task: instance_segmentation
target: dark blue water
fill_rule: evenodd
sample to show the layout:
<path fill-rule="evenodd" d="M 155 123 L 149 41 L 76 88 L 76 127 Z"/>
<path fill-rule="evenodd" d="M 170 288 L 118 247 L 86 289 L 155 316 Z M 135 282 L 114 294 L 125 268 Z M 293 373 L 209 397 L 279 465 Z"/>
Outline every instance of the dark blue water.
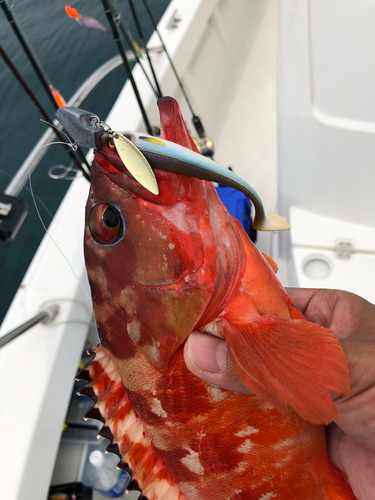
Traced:
<path fill-rule="evenodd" d="M 66 0 L 13 0 L 13 15 L 53 85 L 59 90 L 67 101 L 77 89 L 99 66 L 118 53 L 114 40 L 106 33 L 80 26 L 65 14 Z M 0 191 L 4 192 L 10 180 L 46 129 L 46 125 L 40 122 L 41 115 L 0 57 Z M 25 222 L 12 242 L 0 241 L 0 318 L 1 322 L 44 234 L 29 192 L 24 188 L 20 195 L 29 204 L 29 212 Z M 70 183 L 50 179 L 47 172 L 49 167 L 56 164 L 69 165 L 70 161 L 62 146 L 52 146 L 32 176 L 33 190 L 47 207 L 47 211 L 40 205 L 41 214 L 47 226 L 51 221 L 51 214 L 55 213 Z M 29 85 L 50 116 L 54 115 L 54 109 L 3 13 L 0 9 L 0 44 Z M 80 106 L 97 114 L 101 117 L 105 117 L 126 80 L 125 70 L 121 65 L 104 79 Z M 75 7 L 80 14 L 93 17 L 108 27 L 106 17 L 100 0 L 75 0 L 70 6 Z M 124 26 L 138 39 L 127 0 L 113 0 L 112 4 L 121 17 Z M 171 0 L 147 0 L 156 21 L 160 18 Z M 136 3 L 142 26 L 148 39 L 154 29 L 140 1 Z"/>

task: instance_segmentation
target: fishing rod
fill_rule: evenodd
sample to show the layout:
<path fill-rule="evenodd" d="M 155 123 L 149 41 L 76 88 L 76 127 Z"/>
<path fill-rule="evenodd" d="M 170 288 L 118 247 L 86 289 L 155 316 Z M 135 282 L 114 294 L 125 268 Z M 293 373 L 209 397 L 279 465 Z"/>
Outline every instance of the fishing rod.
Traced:
<path fill-rule="evenodd" d="M 149 16 L 155 30 L 159 38 L 162 45 L 163 49 L 169 60 L 172 69 L 178 82 L 178 83 L 187 103 L 190 110 L 192 114 L 192 121 L 197 132 L 200 138 L 205 138 L 205 131 L 202 123 L 200 119 L 194 112 L 189 99 L 186 93 L 180 78 L 179 77 L 170 55 L 166 47 L 158 29 L 157 24 L 147 3 L 147 0 L 142 0 L 145 8 Z"/>
<path fill-rule="evenodd" d="M 116 12 L 111 3 L 110 0 L 108 0 L 108 4 L 110 8 L 115 19 L 117 18 L 118 20 L 118 25 L 122 34 L 124 37 L 134 56 L 136 60 L 140 66 L 153 91 L 156 97 L 157 98 L 161 97 L 160 96 L 158 92 L 153 85 L 144 67 L 129 35 L 124 29 L 121 22 L 119 14 Z"/>
<path fill-rule="evenodd" d="M 147 114 L 144 107 L 136 84 L 128 61 L 126 55 L 121 39 L 119 35 L 112 11 L 109 5 L 108 0 L 102 0 L 103 7 L 111 28 L 113 36 L 123 61 L 124 66 L 132 86 L 139 106 L 142 114 L 145 125 L 149 135 L 154 135 L 153 130 L 148 119 Z"/>
<path fill-rule="evenodd" d="M 108 4 L 111 10 L 114 17 L 115 21 L 119 27 L 126 41 L 127 42 L 134 57 L 140 66 L 154 93 L 158 99 L 158 94 L 153 85 L 140 59 L 143 56 L 139 49 L 140 56 L 138 55 L 137 48 L 133 42 L 132 36 L 130 31 L 126 32 L 123 27 L 121 21 L 121 17 L 115 10 L 112 5 L 110 1 L 108 0 Z M 98 21 L 94 18 L 89 17 L 78 13 L 77 9 L 71 7 L 66 4 L 65 9 L 68 16 L 76 21 L 81 26 L 83 25 L 89 28 L 93 28 L 98 29 L 104 32 L 109 36 L 112 37 L 112 34 Z"/>
<path fill-rule="evenodd" d="M 45 120 L 51 125 L 53 124 L 53 120 L 52 120 L 44 109 L 42 105 L 11 61 L 0 44 L 0 55 L 3 59 L 16 78 L 23 88 L 40 112 Z M 79 168 L 82 172 L 86 179 L 90 181 L 90 175 L 79 161 L 72 151 L 69 146 L 65 144 L 66 139 L 59 130 L 55 129 L 54 128 L 54 132 L 59 139 L 63 144 L 69 155 Z"/>
<path fill-rule="evenodd" d="M 132 12 L 137 28 L 143 47 L 147 56 L 151 71 L 153 75 L 157 90 L 159 95 L 158 97 L 163 97 L 162 92 L 158 82 L 150 56 L 147 48 L 147 44 L 144 37 L 142 28 L 140 24 L 138 16 L 134 5 L 133 0 L 128 0 L 128 2 Z"/>
<path fill-rule="evenodd" d="M 40 64 L 36 59 L 36 56 L 31 52 L 30 48 L 27 43 L 16 22 L 12 13 L 5 0 L 0 0 L 0 5 L 9 23 L 16 35 L 20 43 L 26 54 L 46 92 L 52 103 L 55 108 L 59 107 L 56 102 L 56 101 L 51 92 L 51 87 L 54 88 L 52 84 L 46 75 Z M 63 105 L 66 105 L 66 103 L 62 96 L 60 95 Z"/>
<path fill-rule="evenodd" d="M 56 109 L 62 106 L 66 106 L 66 102 L 59 92 L 60 91 L 56 90 L 47 76 L 40 63 L 32 52 L 21 31 L 17 24 L 11 11 L 5 0 L 0 0 L 0 5 L 10 25 L 15 33 L 31 64 L 54 107 Z M 89 171 L 90 167 L 80 147 L 77 151 L 81 158 L 81 159 L 86 165 Z"/>

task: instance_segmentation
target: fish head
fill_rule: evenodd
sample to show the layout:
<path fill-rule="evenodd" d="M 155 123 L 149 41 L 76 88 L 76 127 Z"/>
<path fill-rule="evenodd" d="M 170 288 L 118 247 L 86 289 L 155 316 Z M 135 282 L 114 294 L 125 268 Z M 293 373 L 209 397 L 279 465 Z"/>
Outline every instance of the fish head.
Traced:
<path fill-rule="evenodd" d="M 209 204 L 206 189 L 206 182 L 158 169 L 153 170 L 159 189 L 158 196 L 147 190 L 131 175 L 111 143 L 101 145 L 96 152 L 91 171 L 91 185 L 86 210 L 85 245 L 85 259 L 92 295 L 94 310 L 101 342 L 118 358 L 132 357 L 137 350 L 147 357 L 150 363 L 160 371 L 166 370 L 171 357 L 188 336 L 201 317 L 213 293 L 215 276 L 215 241 L 211 225 Z M 191 147 L 189 136 L 177 106 L 173 100 L 160 105 L 162 138 L 174 140 L 180 135 L 180 141 Z"/>

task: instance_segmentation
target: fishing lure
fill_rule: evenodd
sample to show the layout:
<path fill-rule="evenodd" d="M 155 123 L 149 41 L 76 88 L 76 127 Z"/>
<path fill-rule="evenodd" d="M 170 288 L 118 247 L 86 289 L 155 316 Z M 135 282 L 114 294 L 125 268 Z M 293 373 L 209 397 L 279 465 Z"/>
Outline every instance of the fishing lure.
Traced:
<path fill-rule="evenodd" d="M 102 31 L 107 32 L 107 30 L 100 22 L 93 18 L 79 14 L 77 10 L 67 5 L 65 7 L 66 14 L 71 18 L 75 19 L 79 25 L 83 25 L 90 28 L 98 29 Z"/>
<path fill-rule="evenodd" d="M 85 256 L 97 325 L 101 343 L 93 349 L 94 358 L 80 375 L 88 384 L 82 392 L 92 398 L 95 404 L 88 416 L 102 420 L 105 424 L 100 434 L 113 441 L 109 450 L 117 452 L 121 458 L 120 467 L 131 467 L 134 487 L 141 487 L 143 497 L 152 500 L 356 500 L 343 474 L 328 462 L 324 426 L 338 416 L 328 390 L 349 393 L 348 367 L 341 347 L 330 331 L 307 321 L 285 292 L 275 275 L 277 266 L 270 258 L 261 254 L 251 242 L 238 221 L 229 215 L 210 182 L 171 171 L 170 164 L 178 160 L 185 165 L 191 157 L 184 148 L 194 148 L 176 102 L 170 98 L 159 99 L 162 135 L 156 153 L 151 153 L 141 141 L 142 152 L 152 166 L 152 154 L 165 155 L 160 167 L 153 170 L 159 188 L 159 195 L 151 193 L 136 180 L 111 143 L 98 142 L 91 172 L 91 187 L 86 209 Z M 253 395 L 232 393 L 196 378 L 186 367 L 183 356 L 184 342 L 194 329 L 225 339 L 236 370 Z M 65 116 L 69 133 L 78 142 L 87 131 L 68 110 L 60 110 L 60 117 Z M 174 150 L 167 141 L 177 142 L 180 146 Z M 70 118 L 76 129 L 68 128 Z M 139 135 L 121 134 L 131 139 Z"/>
<path fill-rule="evenodd" d="M 189 143 L 190 149 L 181 146 L 180 144 L 146 135 L 132 132 L 121 133 L 112 131 L 109 126 L 92 113 L 77 108 L 67 107 L 56 112 L 55 116 L 66 129 L 71 136 L 81 145 L 95 149 L 100 149 L 104 143 L 108 145 L 110 149 L 114 149 L 112 145 L 118 146 L 117 151 L 123 163 L 138 182 L 155 194 L 157 189 L 152 167 L 187 176 L 219 183 L 238 189 L 249 197 L 255 207 L 255 218 L 253 224 L 254 229 L 265 231 L 272 231 L 289 229 L 290 227 L 285 218 L 271 212 L 265 213 L 263 205 L 259 196 L 251 186 L 232 171 L 225 169 L 209 158 L 199 154 L 196 148 L 192 150 L 193 140 Z M 135 154 L 137 149 L 139 155 Z"/>

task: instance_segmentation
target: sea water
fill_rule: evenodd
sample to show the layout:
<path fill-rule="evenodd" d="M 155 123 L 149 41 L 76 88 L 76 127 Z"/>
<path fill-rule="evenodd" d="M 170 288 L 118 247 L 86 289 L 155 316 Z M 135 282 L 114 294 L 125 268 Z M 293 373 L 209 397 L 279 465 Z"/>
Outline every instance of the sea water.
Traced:
<path fill-rule="evenodd" d="M 67 101 L 77 89 L 99 66 L 118 53 L 116 45 L 109 33 L 80 26 L 64 12 L 68 0 L 7 0 L 8 5 L 13 4 L 12 13 L 51 82 L 61 93 Z M 40 114 L 4 62 L 0 57 L 0 192 L 4 192 L 12 177 L 17 171 L 47 127 L 40 120 Z M 0 324 L 44 234 L 44 230 L 37 216 L 27 184 L 19 195 L 29 204 L 29 212 L 25 222 L 12 242 L 0 241 Z M 48 175 L 49 167 L 58 164 L 69 165 L 70 161 L 62 146 L 52 146 L 32 175 L 33 190 L 40 200 L 39 209 L 46 225 L 50 222 L 71 182 L 62 180 L 52 180 Z M 14 33 L 0 8 L 0 44 L 51 117 L 55 114 L 54 109 Z M 126 80 L 125 68 L 121 65 L 103 80 L 80 106 L 103 117 L 107 115 Z M 95 18 L 109 29 L 101 0 L 75 0 L 70 6 L 75 7 L 80 14 Z M 127 0 L 112 0 L 112 6 L 120 13 L 123 24 L 138 39 L 134 21 Z M 141 1 L 136 0 L 135 4 L 147 39 L 153 33 L 153 28 Z M 160 19 L 170 0 L 147 0 L 156 21 Z"/>

